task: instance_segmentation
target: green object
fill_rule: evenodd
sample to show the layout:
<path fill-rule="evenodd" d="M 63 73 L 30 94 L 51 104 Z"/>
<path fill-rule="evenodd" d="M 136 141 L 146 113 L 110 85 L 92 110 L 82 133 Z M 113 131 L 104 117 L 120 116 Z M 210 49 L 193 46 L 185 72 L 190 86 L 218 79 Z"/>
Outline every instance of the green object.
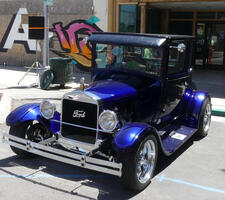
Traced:
<path fill-rule="evenodd" d="M 50 68 L 53 72 L 54 74 L 54 78 L 52 83 L 54 84 L 58 84 L 63 85 L 68 82 L 72 82 L 73 80 L 73 68 L 72 59 L 70 58 L 55 57 L 50 59 Z"/>
<path fill-rule="evenodd" d="M 47 5 L 48 5 L 52 6 L 54 2 L 53 0 L 43 0 L 43 2 Z"/>
<path fill-rule="evenodd" d="M 86 22 L 92 25 L 93 24 L 95 24 L 101 20 L 97 17 L 95 16 L 91 17 L 90 19 L 86 20 Z"/>
<path fill-rule="evenodd" d="M 144 51 L 144 58 L 149 59 L 152 57 L 152 53 L 149 48 L 145 48 Z"/>
<path fill-rule="evenodd" d="M 48 70 L 44 72 L 41 77 L 40 81 L 40 85 L 41 89 L 45 90 L 48 89 L 48 88 L 53 81 L 54 77 L 54 75 L 52 71 L 50 70 Z"/>

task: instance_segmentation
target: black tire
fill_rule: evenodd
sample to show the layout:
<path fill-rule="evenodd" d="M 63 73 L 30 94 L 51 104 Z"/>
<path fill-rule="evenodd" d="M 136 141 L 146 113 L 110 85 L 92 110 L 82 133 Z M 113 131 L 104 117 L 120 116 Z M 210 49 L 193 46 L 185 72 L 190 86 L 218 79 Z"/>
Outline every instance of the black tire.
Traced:
<path fill-rule="evenodd" d="M 197 136 L 202 137 L 204 137 L 208 135 L 208 133 L 211 121 L 211 102 L 209 97 L 207 97 L 204 101 L 202 106 L 199 118 L 199 128 L 197 132 Z M 206 124 L 206 117 L 207 117 L 209 121 Z"/>
<path fill-rule="evenodd" d="M 26 133 L 30 124 L 27 121 L 26 123 L 18 124 L 20 125 L 10 127 L 9 134 L 10 135 L 16 136 L 20 138 L 25 139 Z M 36 155 L 23 150 L 17 148 L 13 146 L 10 146 L 10 147 L 14 153 L 15 153 L 21 157 L 24 158 L 32 158 L 36 156 Z"/>
<path fill-rule="evenodd" d="M 53 82 L 54 78 L 54 74 L 52 70 L 46 70 L 42 75 L 40 79 L 40 85 L 41 89 L 46 90 L 47 90 L 52 82 Z"/>
<path fill-rule="evenodd" d="M 147 135 L 149 136 L 143 138 L 142 140 L 131 153 L 123 153 L 125 154 L 119 156 L 123 166 L 122 169 L 122 174 L 121 181 L 124 186 L 129 189 L 136 191 L 140 191 L 147 187 L 151 181 L 152 176 L 153 177 L 156 165 L 158 154 L 158 144 L 155 136 L 153 135 Z M 139 179 L 138 174 L 137 176 L 138 170 L 138 163 L 140 163 L 141 151 L 143 150 L 144 146 L 149 140 L 153 145 L 154 143 L 155 151 L 155 156 L 153 160 L 154 165 L 151 165 L 151 172 L 149 177 L 146 181 L 142 183 Z M 140 169 L 140 164 L 139 167 Z"/>
<path fill-rule="evenodd" d="M 52 137 L 52 132 L 50 131 L 40 123 L 34 123 L 31 121 L 29 121 L 24 123 L 17 125 L 19 126 L 14 126 L 10 128 L 9 134 L 20 138 L 29 140 L 30 141 L 35 142 L 37 143 L 41 141 L 49 138 Z M 10 146 L 13 152 L 20 156 L 20 157 L 27 158 L 32 158 L 38 156 L 35 154 L 33 154 L 23 150 L 17 148 L 12 146 Z"/>

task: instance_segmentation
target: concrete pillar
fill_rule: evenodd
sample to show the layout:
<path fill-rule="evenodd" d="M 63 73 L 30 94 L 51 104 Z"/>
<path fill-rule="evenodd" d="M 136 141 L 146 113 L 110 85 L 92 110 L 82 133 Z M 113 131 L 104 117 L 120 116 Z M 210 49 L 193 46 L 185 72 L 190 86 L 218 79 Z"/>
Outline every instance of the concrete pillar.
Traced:
<path fill-rule="evenodd" d="M 114 16 L 114 0 L 108 0 L 108 32 L 112 32 L 115 31 L 114 28 L 115 21 Z"/>
<path fill-rule="evenodd" d="M 193 14 L 193 24 L 192 35 L 195 36 L 196 32 L 196 27 L 197 15 L 197 11 L 194 11 Z"/>
<path fill-rule="evenodd" d="M 140 29 L 141 34 L 142 33 L 146 33 L 146 3 L 141 3 L 139 4 L 141 8 L 141 16 Z"/>
<path fill-rule="evenodd" d="M 164 10 L 162 11 L 161 20 L 161 32 L 164 34 L 168 34 L 168 30 L 169 18 L 169 11 L 168 10 Z"/>

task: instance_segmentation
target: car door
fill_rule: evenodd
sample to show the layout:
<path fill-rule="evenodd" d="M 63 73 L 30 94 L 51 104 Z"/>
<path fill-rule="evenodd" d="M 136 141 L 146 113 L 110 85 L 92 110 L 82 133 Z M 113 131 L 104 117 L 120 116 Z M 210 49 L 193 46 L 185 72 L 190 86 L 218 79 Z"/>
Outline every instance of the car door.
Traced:
<path fill-rule="evenodd" d="M 190 57 L 188 53 L 188 49 L 190 45 L 189 45 L 187 41 L 183 40 L 174 40 L 173 42 L 172 40 L 169 50 L 169 54 L 167 72 L 164 85 L 163 92 L 163 99 L 161 109 L 160 121 L 163 122 L 170 120 L 174 118 L 179 115 L 179 104 L 190 82 L 190 75 L 188 72 L 188 68 Z M 181 43 L 185 49 L 184 51 L 180 51 L 178 47 Z"/>

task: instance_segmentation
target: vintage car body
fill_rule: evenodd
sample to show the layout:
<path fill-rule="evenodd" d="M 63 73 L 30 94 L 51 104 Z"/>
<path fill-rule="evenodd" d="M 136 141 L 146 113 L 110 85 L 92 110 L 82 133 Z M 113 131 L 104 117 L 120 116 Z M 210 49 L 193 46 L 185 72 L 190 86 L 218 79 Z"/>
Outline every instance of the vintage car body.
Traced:
<path fill-rule="evenodd" d="M 4 141 L 8 143 L 14 152 L 21 156 L 29 156 L 40 155 L 74 165 L 118 176 L 127 187 L 136 190 L 143 190 L 149 183 L 154 174 L 159 150 L 167 156 L 172 154 L 194 134 L 201 136 L 207 136 L 211 119 L 211 103 L 209 93 L 202 91 L 197 91 L 193 85 L 191 75 L 193 67 L 194 39 L 190 36 L 107 33 L 95 33 L 88 39 L 92 48 L 93 82 L 83 90 L 78 90 L 65 94 L 62 99 L 62 113 L 57 112 L 53 103 L 49 100 L 45 100 L 40 104 L 26 104 L 14 110 L 6 119 L 7 125 L 11 127 L 9 134 L 4 134 Z"/>

